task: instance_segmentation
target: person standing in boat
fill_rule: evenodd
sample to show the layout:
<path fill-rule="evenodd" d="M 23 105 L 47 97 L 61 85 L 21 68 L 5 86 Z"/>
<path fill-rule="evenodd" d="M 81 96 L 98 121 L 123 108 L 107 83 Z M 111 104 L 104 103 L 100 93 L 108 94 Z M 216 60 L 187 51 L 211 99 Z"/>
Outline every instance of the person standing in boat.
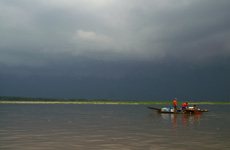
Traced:
<path fill-rule="evenodd" d="M 182 110 L 189 108 L 188 107 L 188 102 L 184 103 L 182 106 Z"/>
<path fill-rule="evenodd" d="M 193 108 L 195 113 L 196 112 L 198 111 L 198 108 L 195 104 Z"/>
<path fill-rule="evenodd" d="M 173 112 L 177 112 L 177 98 L 175 98 L 173 102 L 174 109 L 175 111 Z"/>

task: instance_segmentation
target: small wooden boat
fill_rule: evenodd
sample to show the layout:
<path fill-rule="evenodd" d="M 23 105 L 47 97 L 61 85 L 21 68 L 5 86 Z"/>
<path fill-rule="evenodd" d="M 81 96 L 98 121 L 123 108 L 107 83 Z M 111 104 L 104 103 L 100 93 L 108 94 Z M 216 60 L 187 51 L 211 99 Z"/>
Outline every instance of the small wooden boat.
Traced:
<path fill-rule="evenodd" d="M 207 109 L 197 109 L 197 111 L 196 111 L 192 108 L 191 107 L 187 109 L 179 110 L 176 111 L 172 108 L 164 108 L 166 107 L 162 108 L 158 108 L 147 106 L 147 108 L 155 110 L 157 110 L 158 113 L 170 113 L 183 114 L 188 113 L 197 114 L 201 114 L 203 112 L 209 112 L 209 110 Z"/>

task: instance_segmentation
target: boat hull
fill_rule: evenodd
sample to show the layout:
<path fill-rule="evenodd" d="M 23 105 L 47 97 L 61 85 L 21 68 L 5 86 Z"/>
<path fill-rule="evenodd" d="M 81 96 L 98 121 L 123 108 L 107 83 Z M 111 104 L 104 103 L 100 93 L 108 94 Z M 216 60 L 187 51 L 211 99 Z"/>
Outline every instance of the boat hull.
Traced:
<path fill-rule="evenodd" d="M 178 110 L 175 112 L 162 111 L 162 109 L 160 108 L 158 108 L 147 106 L 147 108 L 155 110 L 159 113 L 175 114 L 201 114 L 203 112 L 209 112 L 209 110 L 207 109 L 199 109 L 196 111 L 195 111 L 191 109 Z"/>

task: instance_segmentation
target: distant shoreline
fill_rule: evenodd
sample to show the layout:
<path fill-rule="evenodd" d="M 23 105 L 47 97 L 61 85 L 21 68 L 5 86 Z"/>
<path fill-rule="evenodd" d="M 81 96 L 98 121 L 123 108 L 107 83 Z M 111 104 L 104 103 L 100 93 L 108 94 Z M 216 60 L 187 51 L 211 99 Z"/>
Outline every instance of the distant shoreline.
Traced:
<path fill-rule="evenodd" d="M 125 105 L 129 104 L 130 105 L 153 105 L 172 104 L 172 102 L 164 102 L 141 101 L 84 101 L 75 102 L 67 101 L 34 101 L 0 101 L 0 104 L 33 104 L 104 104 Z M 189 105 L 199 104 L 202 105 L 215 105 L 230 104 L 230 102 L 190 102 Z M 183 103 L 179 103 L 177 104 L 181 104 Z"/>
<path fill-rule="evenodd" d="M 167 105 L 172 105 L 172 101 L 157 101 L 139 100 L 119 100 L 101 99 L 90 99 L 92 100 L 81 98 L 68 98 L 70 99 L 62 98 L 52 98 L 34 97 L 29 97 L 11 96 L 0 96 L 0 105 L 1 103 L 5 103 L 32 104 L 125 104 L 136 105 L 140 104 L 149 105 L 163 104 Z M 188 101 L 189 105 L 200 104 L 230 104 L 230 101 Z M 182 105 L 185 101 L 177 101 L 178 105 Z"/>

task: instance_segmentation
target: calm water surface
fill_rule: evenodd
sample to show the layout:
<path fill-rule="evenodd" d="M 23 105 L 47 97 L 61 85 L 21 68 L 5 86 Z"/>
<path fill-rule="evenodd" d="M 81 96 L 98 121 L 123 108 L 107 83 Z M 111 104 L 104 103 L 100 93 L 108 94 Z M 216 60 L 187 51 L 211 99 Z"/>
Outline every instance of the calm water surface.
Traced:
<path fill-rule="evenodd" d="M 205 149 L 214 150 L 230 150 L 230 105 L 200 105 L 199 108 L 204 108 L 211 109 L 211 111 L 200 115 L 164 114 L 159 114 L 152 110 L 145 108 L 145 105 L 82 105 L 60 104 L 0 104 L 0 149 L 3 150 L 86 150 L 94 149 L 107 150 L 159 150 L 171 149 L 184 150 L 201 150 Z M 155 107 L 163 107 L 168 105 L 156 105 Z"/>

